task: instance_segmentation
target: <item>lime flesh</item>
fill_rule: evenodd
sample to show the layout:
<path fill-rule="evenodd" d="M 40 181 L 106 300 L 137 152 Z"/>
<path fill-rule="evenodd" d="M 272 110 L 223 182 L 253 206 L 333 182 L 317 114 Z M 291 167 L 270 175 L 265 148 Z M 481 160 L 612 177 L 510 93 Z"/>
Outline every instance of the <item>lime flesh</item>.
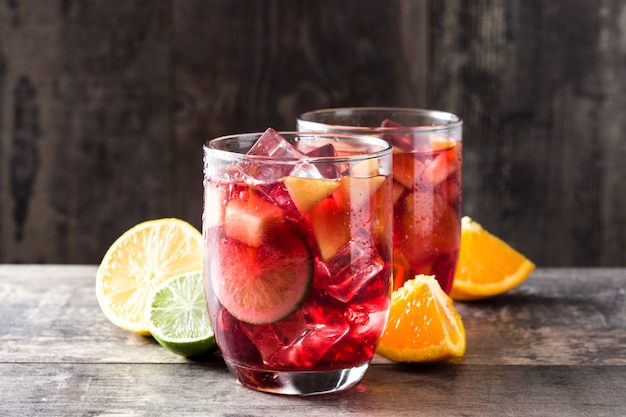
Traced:
<path fill-rule="evenodd" d="M 212 259 L 211 277 L 214 291 L 220 302 L 229 313 L 239 320 L 251 324 L 269 324 L 282 320 L 299 308 L 308 294 L 313 278 L 313 258 L 308 247 L 299 235 L 288 227 L 283 227 L 273 236 L 269 237 L 265 244 L 258 248 L 252 248 L 233 239 L 227 240 L 219 247 L 219 254 Z"/>
<path fill-rule="evenodd" d="M 173 353 L 187 357 L 194 357 L 214 350 L 216 345 L 207 310 L 201 272 L 196 271 L 171 278 L 155 289 L 148 303 L 147 319 L 150 332 L 157 342 Z"/>

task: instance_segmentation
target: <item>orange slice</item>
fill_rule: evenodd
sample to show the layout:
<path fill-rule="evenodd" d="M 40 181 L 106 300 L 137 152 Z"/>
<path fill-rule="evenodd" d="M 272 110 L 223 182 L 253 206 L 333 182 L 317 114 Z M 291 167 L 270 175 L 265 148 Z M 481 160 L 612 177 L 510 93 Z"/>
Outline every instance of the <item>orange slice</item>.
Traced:
<path fill-rule="evenodd" d="M 397 362 L 434 362 L 463 356 L 466 349 L 466 338 L 462 319 L 454 307 L 452 299 L 445 294 L 433 276 L 418 275 L 413 279 L 406 281 L 404 286 L 392 293 L 391 306 L 387 325 L 376 352 L 382 356 Z"/>
<path fill-rule="evenodd" d="M 499 238 L 491 234 L 479 224 L 466 216 L 462 220 L 461 244 L 459 258 L 450 296 L 456 300 L 476 300 L 505 293 L 522 283 L 534 269 L 536 265 Z"/>
<path fill-rule="evenodd" d="M 96 278 L 96 294 L 100 307 L 107 318 L 116 326 L 134 333 L 148 335 L 149 331 L 145 314 L 148 300 L 155 288 L 171 277 L 202 269 L 202 235 L 197 229 L 183 220 L 172 218 L 166 218 L 143 222 L 133 227 L 121 235 L 106 252 L 98 268 Z"/>

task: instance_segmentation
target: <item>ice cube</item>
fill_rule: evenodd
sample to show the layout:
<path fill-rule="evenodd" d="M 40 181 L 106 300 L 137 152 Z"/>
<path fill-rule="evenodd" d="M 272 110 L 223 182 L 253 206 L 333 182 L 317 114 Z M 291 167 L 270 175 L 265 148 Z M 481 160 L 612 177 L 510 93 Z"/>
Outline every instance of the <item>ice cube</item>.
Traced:
<path fill-rule="evenodd" d="M 300 159 L 303 155 L 298 149 L 281 136 L 279 132 L 269 127 L 259 138 L 249 151 L 246 153 L 250 155 L 269 156 L 284 159 Z"/>
<path fill-rule="evenodd" d="M 269 127 L 259 138 L 247 153 L 249 155 L 266 156 L 274 158 L 282 161 L 275 164 L 268 161 L 251 161 L 246 164 L 245 170 L 248 176 L 254 179 L 254 182 L 265 184 L 275 183 L 283 177 L 289 174 L 294 167 L 296 161 L 302 158 L 303 154 L 299 151 L 276 131 Z M 293 160 L 293 163 L 288 162 Z"/>
<path fill-rule="evenodd" d="M 425 133 L 419 133 L 383 133 L 380 137 L 389 143 L 394 147 L 402 151 L 423 150 L 430 150 L 430 136 Z M 381 127 L 386 128 L 396 128 L 401 131 L 404 126 L 390 119 L 386 119 L 381 123 Z"/>
<path fill-rule="evenodd" d="M 316 165 L 318 171 L 323 178 L 327 178 L 331 179 L 338 178 L 338 171 L 336 163 L 330 161 L 327 163 L 320 163 Z M 315 157 L 330 157 L 337 156 L 337 153 L 332 143 L 328 143 L 311 151 L 306 154 L 306 156 Z"/>
<path fill-rule="evenodd" d="M 330 295 L 343 302 L 348 302 L 372 279 L 384 269 L 384 262 L 377 250 L 368 232 L 364 229 L 359 229 L 348 243 L 341 248 L 334 257 L 325 263 L 317 258 L 315 267 L 317 276 L 315 286 L 326 291 Z"/>
<path fill-rule="evenodd" d="M 282 209 L 286 219 L 295 222 L 302 220 L 302 213 L 298 210 L 285 186 L 284 182 L 280 181 L 279 182 L 267 185 L 262 185 L 256 188 L 260 194 L 266 197 L 270 201 L 274 203 Z"/>
<path fill-rule="evenodd" d="M 387 310 L 371 312 L 365 310 L 359 313 L 364 315 L 363 320 L 357 324 L 353 324 L 350 332 L 344 336 L 340 345 L 335 345 L 328 350 L 326 357 L 321 359 L 332 358 L 332 363 L 345 362 L 352 363 L 369 361 L 375 353 L 376 345 L 383 331 L 387 318 Z"/>
<path fill-rule="evenodd" d="M 295 177 L 306 178 L 320 179 L 324 178 L 320 172 L 316 167 L 317 166 L 307 162 L 302 163 L 296 165 L 296 167 L 288 174 Z"/>
<path fill-rule="evenodd" d="M 369 342 L 365 344 L 375 344 L 376 340 L 382 333 L 387 320 L 387 310 L 383 309 L 380 309 L 376 311 L 370 311 L 365 305 L 355 305 L 347 314 L 351 315 L 351 328 L 350 337 L 362 342 Z M 383 304 L 386 308 L 389 304 Z"/>
<path fill-rule="evenodd" d="M 306 161 L 306 157 L 332 157 L 337 155 L 334 146 L 330 143 L 327 144 L 314 149 L 305 154 L 304 160 L 302 164 L 296 166 L 290 175 L 303 178 L 325 179 L 331 179 L 338 178 L 338 170 L 334 161 L 325 162 L 321 161 L 314 164 Z"/>
<path fill-rule="evenodd" d="M 244 330 L 249 339 L 253 341 L 260 353 L 265 364 L 278 367 L 294 367 L 313 366 L 328 350 L 334 344 L 339 340 L 349 331 L 350 327 L 340 312 L 331 308 L 321 307 L 314 303 L 309 303 L 287 318 L 279 322 L 265 325 L 245 325 Z"/>
<path fill-rule="evenodd" d="M 312 150 L 305 154 L 308 156 L 315 157 L 328 157 L 337 156 L 337 154 L 334 146 L 331 142 L 327 144 L 319 147 Z"/>
<path fill-rule="evenodd" d="M 350 327 L 346 325 L 338 327 L 321 324 L 307 328 L 294 343 L 277 350 L 268 363 L 273 366 L 290 367 L 296 366 L 300 367 L 304 366 L 307 367 L 315 365 L 323 356 L 328 350 L 332 346 L 347 333 Z"/>

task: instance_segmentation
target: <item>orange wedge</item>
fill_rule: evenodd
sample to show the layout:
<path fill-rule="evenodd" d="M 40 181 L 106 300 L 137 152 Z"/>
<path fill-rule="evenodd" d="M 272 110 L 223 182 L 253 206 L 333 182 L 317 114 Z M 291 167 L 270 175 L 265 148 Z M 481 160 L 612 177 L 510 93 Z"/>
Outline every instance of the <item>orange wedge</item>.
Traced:
<path fill-rule="evenodd" d="M 388 322 L 377 349 L 377 354 L 397 362 L 429 362 L 440 361 L 463 356 L 466 349 L 466 339 L 464 327 L 461 317 L 456 310 L 451 299 L 445 294 L 433 276 L 418 275 L 413 279 L 406 281 L 403 287 L 393 292 Z"/>
<path fill-rule="evenodd" d="M 462 220 L 461 244 L 459 258 L 450 296 L 456 300 L 477 300 L 505 293 L 522 283 L 534 269 L 536 265 L 499 238 L 491 234 L 479 224 L 466 216 Z"/>
<path fill-rule="evenodd" d="M 183 220 L 172 218 L 166 218 L 143 222 L 133 227 L 121 235 L 106 252 L 98 268 L 96 278 L 96 294 L 100 307 L 107 318 L 116 326 L 134 333 L 148 335 L 149 331 L 145 314 L 148 300 L 155 288 L 171 277 L 202 269 L 202 235 L 197 229 Z"/>

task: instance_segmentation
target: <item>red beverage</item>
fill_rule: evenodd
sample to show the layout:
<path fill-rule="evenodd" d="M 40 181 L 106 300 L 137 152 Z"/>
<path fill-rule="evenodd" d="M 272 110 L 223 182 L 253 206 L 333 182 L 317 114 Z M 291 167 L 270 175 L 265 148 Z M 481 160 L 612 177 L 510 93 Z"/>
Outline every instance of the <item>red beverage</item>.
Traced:
<path fill-rule="evenodd" d="M 390 153 L 388 146 L 374 139 L 378 150 L 386 149 L 385 155 L 364 157 L 359 154 L 372 149 L 355 147 L 350 141 L 316 137 L 312 140 L 300 140 L 287 146 L 277 138 L 278 133 L 268 130 L 246 155 L 205 150 L 205 204 L 202 226 L 206 244 L 205 277 L 209 310 L 218 345 L 229 368 L 244 385 L 256 389 L 280 393 L 307 394 L 332 391 L 354 385 L 361 378 L 373 356 L 386 322 L 390 300 L 392 241 Z M 346 370 L 353 375 L 344 382 Z"/>
<path fill-rule="evenodd" d="M 461 165 L 461 143 L 450 141 L 440 137 L 441 141 L 433 141 L 429 149 L 394 153 L 394 289 L 400 288 L 406 280 L 413 278 L 417 274 L 435 275 L 443 290 L 448 294 L 451 289 L 460 246 L 460 225 L 462 188 Z"/>
<path fill-rule="evenodd" d="M 393 204 L 394 218 L 393 261 L 394 289 L 402 287 L 405 281 L 419 274 L 434 275 L 446 294 L 451 291 L 460 246 L 461 226 L 462 182 L 461 120 L 453 114 L 430 110 L 402 108 L 364 108 L 342 108 L 318 110 L 302 114 L 297 121 L 299 130 L 309 130 L 358 134 L 366 134 L 382 138 L 393 146 Z"/>

